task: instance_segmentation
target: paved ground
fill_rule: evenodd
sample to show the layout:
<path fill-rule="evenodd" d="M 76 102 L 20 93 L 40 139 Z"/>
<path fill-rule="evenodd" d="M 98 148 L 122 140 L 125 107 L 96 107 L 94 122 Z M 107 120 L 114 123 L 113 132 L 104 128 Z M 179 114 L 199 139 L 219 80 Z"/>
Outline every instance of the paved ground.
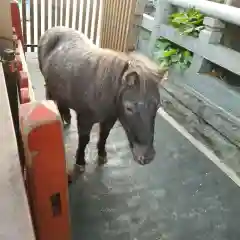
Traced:
<path fill-rule="evenodd" d="M 93 130 L 88 150 L 88 163 L 87 172 L 74 184 L 69 188 L 73 238 L 73 240 L 82 240 L 162 240 L 240 240 L 240 210 L 239 206 L 240 198 L 240 188 L 203 154 L 199 151 L 163 118 L 158 114 L 156 121 L 156 130 L 155 141 L 157 152 L 155 161 L 148 166 L 142 167 L 133 162 L 123 131 L 119 125 L 115 126 L 108 140 L 109 163 L 105 167 L 97 168 L 94 162 L 96 154 L 95 144 L 97 139 L 97 127 Z M 75 123 L 65 133 L 68 166 L 72 165 L 77 143 L 76 127 Z M 37 68 L 36 59 L 30 56 L 28 60 L 30 72 L 35 89 L 37 99 L 43 98 L 43 82 Z"/>

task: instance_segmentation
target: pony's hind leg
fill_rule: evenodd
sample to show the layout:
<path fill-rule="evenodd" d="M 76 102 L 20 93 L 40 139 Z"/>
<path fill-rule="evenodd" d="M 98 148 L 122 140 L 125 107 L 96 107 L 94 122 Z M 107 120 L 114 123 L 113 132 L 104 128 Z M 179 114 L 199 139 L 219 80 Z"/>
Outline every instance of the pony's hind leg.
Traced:
<path fill-rule="evenodd" d="M 45 94 L 46 100 L 52 100 L 56 102 L 59 112 L 63 122 L 65 121 L 68 124 L 66 125 L 70 125 L 71 121 L 71 118 L 70 109 L 68 108 L 63 104 L 54 100 L 52 97 L 52 96 L 47 86 L 47 84 L 45 84 Z"/>
<path fill-rule="evenodd" d="M 70 125 L 71 121 L 71 116 L 70 109 L 59 103 L 57 103 L 58 109 L 61 116 L 63 122 L 65 121 L 67 125 Z"/>
<path fill-rule="evenodd" d="M 93 124 L 88 121 L 85 119 L 81 119 L 80 115 L 78 113 L 77 115 L 77 120 L 78 138 L 78 148 L 76 154 L 76 164 L 84 169 L 86 163 L 85 160 L 85 149 L 90 139 L 90 134 Z"/>
<path fill-rule="evenodd" d="M 101 165 L 106 163 L 107 161 L 107 156 L 106 147 L 105 147 L 107 139 L 111 130 L 115 123 L 117 119 L 114 117 L 112 117 L 101 123 L 100 124 L 100 130 L 99 139 L 97 144 L 98 152 L 98 164 Z"/>
<path fill-rule="evenodd" d="M 52 96 L 48 88 L 46 82 L 44 86 L 45 86 L 45 96 L 46 100 L 52 100 Z"/>

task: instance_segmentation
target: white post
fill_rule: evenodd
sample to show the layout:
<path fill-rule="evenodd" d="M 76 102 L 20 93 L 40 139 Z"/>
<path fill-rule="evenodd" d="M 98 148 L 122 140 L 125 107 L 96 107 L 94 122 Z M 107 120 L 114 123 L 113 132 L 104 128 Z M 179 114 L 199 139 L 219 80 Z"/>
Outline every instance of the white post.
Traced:
<path fill-rule="evenodd" d="M 152 56 L 155 45 L 156 39 L 157 41 L 158 34 L 161 24 L 166 23 L 167 23 L 169 14 L 171 14 L 173 7 L 171 4 L 169 4 L 168 0 L 158 0 L 157 3 L 156 7 L 156 11 L 154 21 L 154 26 L 153 26 L 151 34 L 149 43 L 148 52 L 149 57 L 151 57 Z"/>

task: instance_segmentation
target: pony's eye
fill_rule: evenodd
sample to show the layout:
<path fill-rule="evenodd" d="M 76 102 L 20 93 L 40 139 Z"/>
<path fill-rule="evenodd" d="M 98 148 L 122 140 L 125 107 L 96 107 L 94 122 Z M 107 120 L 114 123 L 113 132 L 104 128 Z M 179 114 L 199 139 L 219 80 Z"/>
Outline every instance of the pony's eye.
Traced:
<path fill-rule="evenodd" d="M 127 112 L 131 114 L 133 113 L 133 109 L 131 107 L 127 107 L 126 109 L 126 113 Z"/>
<path fill-rule="evenodd" d="M 129 102 L 128 102 L 126 103 L 125 104 L 125 110 L 127 114 L 133 114 L 134 112 L 134 104 L 133 104 Z"/>

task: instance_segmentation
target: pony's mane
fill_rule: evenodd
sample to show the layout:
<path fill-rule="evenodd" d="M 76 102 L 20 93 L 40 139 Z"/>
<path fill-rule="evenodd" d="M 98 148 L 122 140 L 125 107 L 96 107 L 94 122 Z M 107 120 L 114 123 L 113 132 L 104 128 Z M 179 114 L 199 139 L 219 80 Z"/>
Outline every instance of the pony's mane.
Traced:
<path fill-rule="evenodd" d="M 132 52 L 128 54 L 128 55 L 130 66 L 131 67 L 136 71 L 141 78 L 142 81 L 146 81 L 151 80 L 158 82 L 156 83 L 161 82 L 161 81 L 166 71 L 165 69 L 160 69 L 159 65 L 157 64 L 152 60 L 151 60 L 146 56 L 142 54 L 136 52 Z"/>
<path fill-rule="evenodd" d="M 146 81 L 155 81 L 156 83 L 160 83 L 166 71 L 167 70 L 160 69 L 158 65 L 147 57 L 139 53 L 134 52 L 128 53 L 118 52 L 113 50 L 107 49 L 95 48 L 93 49 L 96 67 L 96 72 L 99 85 L 104 81 L 111 76 L 112 81 L 115 83 L 119 83 L 119 79 L 123 73 L 124 69 L 127 68 L 129 72 L 134 71 L 139 75 L 140 83 L 145 89 Z M 123 78 L 122 84 L 124 84 L 124 80 Z M 91 56 L 91 54 L 88 55 Z"/>

